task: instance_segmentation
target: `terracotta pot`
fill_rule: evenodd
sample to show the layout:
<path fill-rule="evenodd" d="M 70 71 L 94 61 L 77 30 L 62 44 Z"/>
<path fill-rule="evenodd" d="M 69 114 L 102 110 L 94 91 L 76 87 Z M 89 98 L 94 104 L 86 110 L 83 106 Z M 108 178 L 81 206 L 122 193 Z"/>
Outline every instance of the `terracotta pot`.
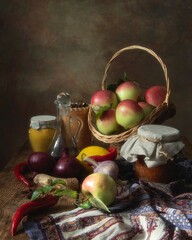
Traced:
<path fill-rule="evenodd" d="M 70 111 L 70 115 L 73 116 L 78 117 L 82 120 L 83 124 L 82 129 L 81 129 L 77 144 L 78 149 L 80 150 L 92 144 L 92 135 L 89 129 L 88 124 L 88 115 L 89 107 L 72 107 Z M 73 124 L 72 122 L 71 126 L 71 130 L 73 135 L 75 135 L 76 127 L 75 123 Z"/>

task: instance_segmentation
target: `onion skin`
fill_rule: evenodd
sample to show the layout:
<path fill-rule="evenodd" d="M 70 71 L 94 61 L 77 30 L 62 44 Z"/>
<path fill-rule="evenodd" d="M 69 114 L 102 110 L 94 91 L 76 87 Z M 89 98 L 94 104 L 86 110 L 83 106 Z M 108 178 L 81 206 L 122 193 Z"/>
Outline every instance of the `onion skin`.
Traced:
<path fill-rule="evenodd" d="M 93 166 L 94 172 L 95 173 L 102 173 L 106 174 L 110 176 L 114 179 L 116 180 L 118 177 L 119 173 L 119 169 L 116 163 L 115 162 L 110 160 L 106 160 L 102 162 L 97 162 L 93 159 L 89 157 L 88 157 L 83 160 L 89 163 Z"/>
<path fill-rule="evenodd" d="M 43 152 L 33 152 L 33 153 L 29 155 L 28 160 L 28 165 L 30 169 L 32 172 L 43 173 L 49 173 L 51 172 L 53 168 L 55 163 L 55 159 L 49 153 Z"/>
<path fill-rule="evenodd" d="M 99 164 L 98 165 L 94 171 L 95 173 L 100 172 L 104 173 L 110 176 L 114 179 L 117 179 L 118 178 L 119 170 L 119 169 L 115 162 L 108 160 L 110 161 L 105 161 Z"/>
<path fill-rule="evenodd" d="M 62 178 L 75 178 L 80 179 L 82 175 L 84 172 L 83 166 L 76 157 L 72 156 L 71 156 L 65 152 L 64 152 L 62 156 L 57 162 L 54 167 L 54 168 L 53 172 L 54 176 Z"/>

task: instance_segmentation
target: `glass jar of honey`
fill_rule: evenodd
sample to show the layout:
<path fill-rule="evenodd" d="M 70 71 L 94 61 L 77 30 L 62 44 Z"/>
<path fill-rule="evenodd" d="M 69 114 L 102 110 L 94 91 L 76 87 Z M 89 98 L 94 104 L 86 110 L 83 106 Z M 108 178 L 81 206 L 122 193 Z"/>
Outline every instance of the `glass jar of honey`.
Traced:
<path fill-rule="evenodd" d="M 33 116 L 30 121 L 29 136 L 30 145 L 31 145 L 33 151 L 36 152 L 48 152 L 49 148 L 50 145 L 54 136 L 56 129 L 56 118 L 55 116 L 47 115 L 40 115 L 36 116 Z"/>

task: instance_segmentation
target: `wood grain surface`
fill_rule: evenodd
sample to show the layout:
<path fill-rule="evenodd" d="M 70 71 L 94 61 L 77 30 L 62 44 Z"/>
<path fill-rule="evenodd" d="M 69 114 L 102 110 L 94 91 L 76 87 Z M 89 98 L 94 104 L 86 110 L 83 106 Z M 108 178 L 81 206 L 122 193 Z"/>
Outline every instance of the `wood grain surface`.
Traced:
<path fill-rule="evenodd" d="M 29 192 L 27 187 L 16 178 L 13 171 L 14 167 L 16 163 L 21 162 L 27 159 L 30 152 L 29 153 L 28 143 L 25 143 L 21 149 L 16 155 L 7 165 L 0 173 L 0 240 L 8 240 L 12 239 L 17 240 L 22 240 L 29 239 L 28 235 L 24 231 L 22 224 L 19 225 L 17 233 L 13 238 L 11 235 L 11 226 L 12 218 L 17 208 L 23 204 L 30 201 L 30 199 L 27 193 Z M 56 206 L 50 209 L 34 215 L 29 216 L 29 219 L 37 219 L 48 214 L 68 210 L 74 208 L 74 200 L 66 198 L 62 198 Z M 22 219 L 26 221 L 26 218 Z"/>

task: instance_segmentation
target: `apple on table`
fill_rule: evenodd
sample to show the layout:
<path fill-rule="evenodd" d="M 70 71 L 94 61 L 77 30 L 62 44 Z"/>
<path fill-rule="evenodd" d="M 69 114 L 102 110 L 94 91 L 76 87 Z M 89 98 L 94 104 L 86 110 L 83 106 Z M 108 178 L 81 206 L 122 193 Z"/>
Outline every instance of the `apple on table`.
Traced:
<path fill-rule="evenodd" d="M 104 173 L 94 173 L 89 175 L 83 180 L 81 187 L 81 190 L 84 195 L 88 198 L 93 198 L 97 199 L 103 203 L 107 206 L 108 206 L 114 202 L 117 192 L 117 188 L 115 180 L 110 176 Z"/>

